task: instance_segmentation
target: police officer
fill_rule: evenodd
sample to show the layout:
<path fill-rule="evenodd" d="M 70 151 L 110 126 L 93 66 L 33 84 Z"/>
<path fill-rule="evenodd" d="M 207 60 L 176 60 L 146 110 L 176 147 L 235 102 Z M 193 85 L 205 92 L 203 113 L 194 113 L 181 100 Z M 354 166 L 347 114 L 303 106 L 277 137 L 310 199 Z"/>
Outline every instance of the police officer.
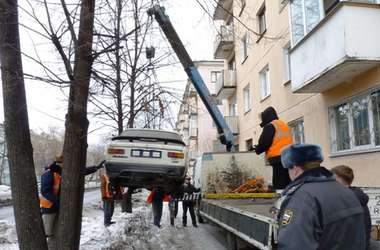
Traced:
<path fill-rule="evenodd" d="M 290 180 L 287 171 L 282 167 L 281 160 L 281 150 L 293 142 L 291 131 L 288 125 L 283 121 L 279 119 L 275 110 L 273 107 L 269 107 L 261 113 L 261 117 L 262 123 L 259 125 L 264 128 L 258 142 L 259 143 L 249 150 L 254 150 L 258 154 L 265 152 L 265 157 L 268 162 L 272 167 L 273 172 L 272 177 L 272 184 L 274 189 L 283 189 L 289 184 Z"/>
<path fill-rule="evenodd" d="M 363 210 L 359 202 L 351 190 L 347 189 L 336 181 L 332 173 L 319 164 L 324 160 L 319 146 L 310 144 L 294 144 L 289 146 L 282 151 L 281 158 L 283 166 L 288 170 L 290 178 L 292 181 L 284 191 L 282 199 L 283 199 L 278 217 L 279 228 L 278 245 L 278 250 L 293 250 L 297 249 L 308 250 L 324 249 L 345 250 L 365 250 L 365 231 L 363 223 Z"/>

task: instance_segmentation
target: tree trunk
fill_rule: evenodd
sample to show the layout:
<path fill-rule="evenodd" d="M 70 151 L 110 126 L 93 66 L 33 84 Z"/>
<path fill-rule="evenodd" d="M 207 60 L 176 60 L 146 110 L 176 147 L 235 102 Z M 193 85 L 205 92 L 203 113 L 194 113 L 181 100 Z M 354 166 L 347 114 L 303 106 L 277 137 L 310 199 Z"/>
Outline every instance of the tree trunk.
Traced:
<path fill-rule="evenodd" d="M 116 14 L 116 27 L 115 31 L 116 45 L 115 55 L 116 65 L 116 77 L 115 90 L 117 101 L 117 116 L 118 130 L 118 134 L 121 134 L 124 128 L 124 121 L 123 123 L 124 117 L 122 105 L 122 101 L 121 80 L 121 70 L 120 49 L 120 33 L 121 17 L 122 7 L 121 0 L 117 0 L 116 3 L 117 3 Z"/>
<path fill-rule="evenodd" d="M 47 249 L 47 245 L 44 233 L 42 221 L 40 212 L 36 179 L 34 170 L 33 155 L 29 129 L 27 107 L 23 74 L 19 38 L 17 1 L 9 0 L 2 0 L 0 3 L 0 57 L 4 105 L 5 131 L 10 167 L 12 195 L 17 234 L 20 249 Z"/>
<path fill-rule="evenodd" d="M 70 87 L 70 91 L 68 109 L 68 113 L 66 117 L 66 124 L 65 139 L 63 153 L 64 157 L 62 175 L 62 183 L 59 218 L 58 237 L 55 238 L 55 249 L 73 250 L 79 249 L 81 228 L 84 184 L 84 177 L 81 170 L 86 164 L 87 136 L 88 127 L 87 112 L 87 107 L 92 60 L 92 48 L 95 0 L 83 0 L 81 4 L 80 25 L 78 39 L 78 46 L 75 53 L 74 80 Z"/>

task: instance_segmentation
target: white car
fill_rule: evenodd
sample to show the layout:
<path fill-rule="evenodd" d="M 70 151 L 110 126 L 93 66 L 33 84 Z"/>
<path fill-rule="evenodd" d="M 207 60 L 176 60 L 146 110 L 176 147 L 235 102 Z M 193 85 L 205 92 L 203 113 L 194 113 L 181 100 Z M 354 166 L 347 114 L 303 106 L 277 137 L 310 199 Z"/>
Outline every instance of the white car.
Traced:
<path fill-rule="evenodd" d="M 162 187 L 169 192 L 175 189 L 183 183 L 187 171 L 186 158 L 186 146 L 178 133 L 160 130 L 142 129 L 127 129 L 118 136 L 113 138 L 106 151 L 106 169 L 112 183 L 133 188 L 145 188 Z"/>

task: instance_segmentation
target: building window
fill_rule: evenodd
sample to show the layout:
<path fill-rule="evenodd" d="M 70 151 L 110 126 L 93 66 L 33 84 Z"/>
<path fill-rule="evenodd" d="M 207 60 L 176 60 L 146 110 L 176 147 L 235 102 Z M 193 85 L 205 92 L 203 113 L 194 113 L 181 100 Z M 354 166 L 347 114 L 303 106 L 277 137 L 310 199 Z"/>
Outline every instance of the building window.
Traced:
<path fill-rule="evenodd" d="M 279 0 L 279 11 L 281 12 L 289 2 L 289 0 Z"/>
<path fill-rule="evenodd" d="M 197 123 L 197 115 L 191 115 L 190 118 L 190 129 L 196 129 L 198 128 Z"/>
<path fill-rule="evenodd" d="M 249 139 L 245 141 L 246 146 L 246 150 L 248 151 L 252 148 L 253 144 L 253 140 L 251 139 Z"/>
<path fill-rule="evenodd" d="M 241 42 L 241 63 L 243 63 L 246 59 L 248 56 L 248 33 L 247 33 L 242 37 Z"/>
<path fill-rule="evenodd" d="M 259 34 L 263 34 L 266 30 L 266 21 L 265 10 L 266 12 L 265 4 L 263 4 L 263 5 L 260 9 L 257 15 L 258 25 L 259 30 Z"/>
<path fill-rule="evenodd" d="M 221 75 L 221 72 L 219 71 L 211 71 L 211 81 L 212 83 L 216 83 L 218 79 Z"/>
<path fill-rule="evenodd" d="M 246 0 L 241 0 L 239 1 L 240 3 L 240 9 L 239 16 L 241 16 L 246 6 Z"/>
<path fill-rule="evenodd" d="M 229 105 L 229 115 L 232 116 L 236 116 L 238 115 L 237 108 L 236 97 L 234 97 L 231 101 Z"/>
<path fill-rule="evenodd" d="M 244 112 L 247 112 L 251 110 L 251 96 L 249 83 L 243 90 L 244 107 Z"/>
<path fill-rule="evenodd" d="M 289 123 L 289 127 L 291 128 L 293 138 L 293 142 L 296 143 L 305 143 L 304 128 L 304 124 L 303 119 L 300 119 L 293 121 Z"/>
<path fill-rule="evenodd" d="M 291 79 L 290 71 L 291 67 L 290 62 L 290 49 L 291 47 L 289 42 L 283 49 L 283 57 L 284 69 L 283 75 L 284 73 L 283 79 L 284 77 L 284 83 L 286 83 L 290 81 Z"/>
<path fill-rule="evenodd" d="M 334 152 L 349 151 L 362 150 L 380 147 L 380 89 L 367 94 L 356 97 L 344 103 L 330 109 L 330 124 L 332 128 L 332 151 Z"/>
<path fill-rule="evenodd" d="M 322 18 L 321 9 L 321 1 L 317 0 L 294 0 L 290 2 L 291 19 L 292 41 L 293 45 L 295 44 L 316 26 Z"/>
<path fill-rule="evenodd" d="M 268 65 L 259 73 L 260 75 L 260 79 L 261 97 L 261 101 L 270 95 L 270 86 L 269 71 L 269 67 Z"/>

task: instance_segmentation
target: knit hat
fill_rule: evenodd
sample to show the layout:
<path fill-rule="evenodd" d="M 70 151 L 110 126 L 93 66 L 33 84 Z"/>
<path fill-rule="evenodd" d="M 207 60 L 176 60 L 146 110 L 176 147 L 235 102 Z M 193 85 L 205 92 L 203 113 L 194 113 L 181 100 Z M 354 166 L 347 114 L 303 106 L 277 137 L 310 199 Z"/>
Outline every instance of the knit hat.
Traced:
<path fill-rule="evenodd" d="M 322 162 L 323 160 L 321 149 L 318 145 L 310 144 L 303 144 L 297 143 L 289 146 L 283 149 L 281 155 L 281 160 L 283 167 L 287 169 L 291 168 L 295 165 L 303 165 L 307 163 L 315 161 L 319 161 Z"/>

